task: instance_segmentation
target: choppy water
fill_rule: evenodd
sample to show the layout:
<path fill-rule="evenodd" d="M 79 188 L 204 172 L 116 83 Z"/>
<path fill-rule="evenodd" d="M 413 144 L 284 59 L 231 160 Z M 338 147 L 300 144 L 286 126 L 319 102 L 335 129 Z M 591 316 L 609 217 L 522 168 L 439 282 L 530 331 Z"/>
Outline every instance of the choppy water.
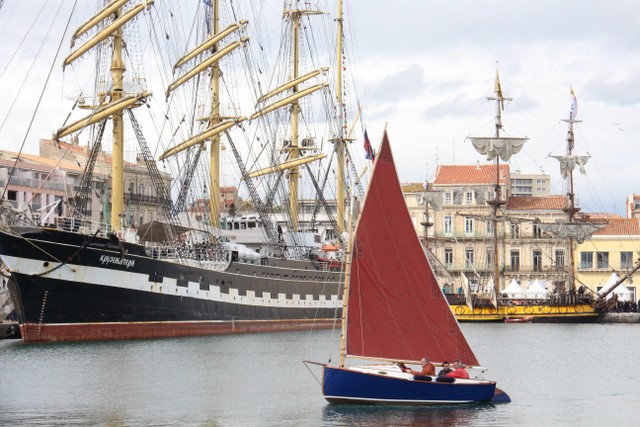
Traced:
<path fill-rule="evenodd" d="M 313 374 L 319 375 L 319 370 L 308 370 L 302 362 L 303 358 L 324 361 L 337 354 L 336 333 L 329 331 L 265 334 L 141 341 L 31 345 L 8 341 L 0 342 L 0 425 L 97 425 L 120 426 L 154 425 L 227 426 L 410 426 L 427 425 L 450 426 L 637 426 L 640 418 L 640 325 L 614 324 L 599 325 L 463 324 L 463 330 L 482 364 L 490 368 L 489 376 L 514 399 L 511 404 L 437 408 L 329 406 L 321 396 L 320 386 Z"/>

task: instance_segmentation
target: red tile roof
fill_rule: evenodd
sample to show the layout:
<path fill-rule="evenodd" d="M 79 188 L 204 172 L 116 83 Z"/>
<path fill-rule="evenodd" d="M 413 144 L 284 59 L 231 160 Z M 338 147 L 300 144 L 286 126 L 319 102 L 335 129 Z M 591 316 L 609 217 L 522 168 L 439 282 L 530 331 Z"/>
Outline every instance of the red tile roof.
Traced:
<path fill-rule="evenodd" d="M 551 195 L 549 196 L 524 196 L 510 197 L 507 203 L 507 210 L 563 210 L 566 206 L 566 197 L 561 195 Z"/>
<path fill-rule="evenodd" d="M 594 232 L 593 235 L 605 236 L 609 235 L 620 236 L 627 235 L 640 236 L 640 224 L 637 218 L 609 218 L 607 220 L 608 224 L 602 228 Z"/>
<path fill-rule="evenodd" d="M 474 185 L 491 184 L 495 184 L 496 172 L 495 165 L 440 165 L 437 169 L 434 181 L 434 185 L 445 185 L 468 184 Z M 509 173 L 509 164 L 500 164 L 500 184 L 506 184 Z"/>

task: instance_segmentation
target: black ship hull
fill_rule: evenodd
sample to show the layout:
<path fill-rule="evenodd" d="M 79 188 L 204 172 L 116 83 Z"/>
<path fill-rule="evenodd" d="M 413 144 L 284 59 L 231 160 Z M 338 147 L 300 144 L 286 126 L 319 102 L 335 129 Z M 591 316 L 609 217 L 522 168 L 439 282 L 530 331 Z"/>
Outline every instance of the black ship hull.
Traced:
<path fill-rule="evenodd" d="M 192 259 L 180 261 L 161 259 L 140 245 L 120 242 L 116 240 L 45 228 L 16 229 L 12 231 L 0 231 L 0 257 L 11 273 L 10 290 L 18 315 L 23 340 L 29 342 L 102 340 L 186 336 L 310 329 L 332 327 L 340 316 L 341 273 L 324 269 L 313 262 L 266 258 L 255 264 L 231 260 L 225 269 L 208 268 L 207 261 Z"/>

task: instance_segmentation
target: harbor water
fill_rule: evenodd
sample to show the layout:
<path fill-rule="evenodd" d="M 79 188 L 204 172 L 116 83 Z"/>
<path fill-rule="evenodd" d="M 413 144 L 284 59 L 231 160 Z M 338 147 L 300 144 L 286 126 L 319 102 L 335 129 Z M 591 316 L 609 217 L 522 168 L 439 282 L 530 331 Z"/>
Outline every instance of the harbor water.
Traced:
<path fill-rule="evenodd" d="M 640 324 L 557 325 L 553 324 L 462 324 L 463 330 L 481 363 L 489 369 L 487 376 L 498 381 L 498 385 L 514 400 L 508 404 L 453 407 L 402 407 L 336 406 L 327 404 L 322 397 L 317 366 L 306 367 L 301 360 L 308 359 L 324 362 L 337 358 L 337 331 L 326 331 L 241 335 L 155 340 L 26 345 L 18 341 L 0 341 L 0 425 L 197 426 L 501 426 L 637 426 L 640 418 Z"/>

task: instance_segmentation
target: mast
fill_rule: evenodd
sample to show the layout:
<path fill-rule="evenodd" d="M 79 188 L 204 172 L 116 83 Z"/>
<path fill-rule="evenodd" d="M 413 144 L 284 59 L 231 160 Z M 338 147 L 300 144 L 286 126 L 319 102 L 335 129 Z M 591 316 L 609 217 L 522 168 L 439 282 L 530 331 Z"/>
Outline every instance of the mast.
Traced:
<path fill-rule="evenodd" d="M 299 73 L 300 41 L 300 21 L 303 15 L 319 14 L 321 12 L 309 10 L 294 9 L 284 12 L 292 19 L 292 58 L 291 62 L 292 72 L 292 84 L 291 88 L 294 96 L 301 94 L 305 91 L 299 93 L 298 78 L 301 77 Z M 298 202 L 299 172 L 299 166 L 295 165 L 289 169 L 289 200 L 291 227 L 293 231 L 298 231 L 299 227 Z M 291 137 L 290 144 L 288 148 L 289 154 L 288 159 L 293 162 L 300 158 L 301 151 L 299 144 L 299 126 L 300 106 L 297 97 L 291 103 Z"/>
<path fill-rule="evenodd" d="M 154 3 L 154 0 L 146 0 L 131 7 L 125 12 L 124 7 L 126 0 L 117 0 L 109 3 L 76 31 L 72 39 L 72 47 L 81 36 L 87 33 L 93 28 L 100 27 L 96 34 L 72 52 L 63 62 L 63 66 L 69 65 L 111 36 L 113 48 L 111 65 L 112 87 L 108 94 L 100 94 L 101 104 L 84 107 L 94 110 L 89 116 L 67 125 L 54 132 L 53 138 L 56 140 L 110 117 L 113 123 L 112 136 L 112 180 L 110 224 L 112 229 L 117 229 L 123 227 L 124 203 L 124 137 L 123 110 L 138 107 L 151 94 L 147 92 L 132 94 L 124 92 L 123 78 L 126 70 L 123 59 L 124 42 L 122 36 L 122 27 Z"/>
<path fill-rule="evenodd" d="M 574 143 L 575 142 L 573 125 L 582 121 L 574 119 L 577 113 L 577 101 L 572 87 L 570 93 L 573 99 L 569 115 L 569 119 L 563 119 L 568 124 L 567 143 L 567 158 L 571 158 L 573 155 Z M 567 193 L 569 204 L 567 211 L 568 223 L 575 223 L 575 215 L 579 210 L 575 205 L 574 180 L 572 167 L 568 172 L 568 193 Z M 575 289 L 575 267 L 574 252 L 575 250 L 574 239 L 570 236 L 568 240 L 570 266 L 569 270 L 568 287 L 569 295 L 573 297 Z"/>
<path fill-rule="evenodd" d="M 123 111 L 119 110 L 112 115 L 113 126 L 112 131 L 112 196 L 111 223 L 112 229 L 116 229 L 123 228 L 124 204 L 124 134 Z M 113 47 L 113 53 L 111 69 L 112 74 L 113 88 L 110 94 L 112 100 L 116 102 L 122 98 L 123 82 L 123 77 L 126 70 L 122 56 L 123 43 L 121 30 L 119 27 L 114 34 Z M 119 7 L 115 15 L 117 17 L 122 14 L 122 7 Z"/>
<path fill-rule="evenodd" d="M 210 138 L 210 180 L 209 191 L 210 201 L 209 206 L 210 220 L 213 227 L 220 228 L 220 137 L 218 133 Z M 219 62 L 216 60 L 211 69 L 212 73 L 210 85 L 211 95 L 211 115 L 209 121 L 209 126 L 212 127 L 221 123 L 220 112 L 220 69 Z M 219 32 L 220 19 L 219 0 L 212 0 L 212 8 L 211 37 Z M 213 53 L 218 51 L 219 42 L 216 42 L 212 48 Z"/>
<path fill-rule="evenodd" d="M 289 184 L 290 192 L 289 196 L 292 230 L 297 232 L 298 228 L 298 191 L 299 167 L 295 166 L 289 169 Z M 293 40 L 292 65 L 292 77 L 295 81 L 299 76 L 299 43 L 300 19 L 303 12 L 298 10 L 291 13 L 293 30 L 292 35 Z M 300 107 L 297 100 L 292 103 L 291 132 L 291 140 L 289 150 L 289 159 L 293 161 L 300 157 L 299 144 L 298 146 L 299 135 L 298 130 Z M 293 88 L 294 93 L 299 92 L 297 83 Z"/>
<path fill-rule="evenodd" d="M 500 289 L 499 255 L 498 251 L 498 216 L 501 206 L 505 205 L 506 201 L 502 199 L 500 180 L 500 159 L 506 162 L 510 159 L 513 154 L 517 154 L 522 148 L 528 138 L 524 137 L 507 137 L 501 136 L 502 124 L 502 112 L 504 109 L 504 101 L 509 101 L 513 98 L 504 98 L 499 79 L 499 73 L 496 69 L 496 76 L 494 88 L 495 96 L 487 97 L 488 100 L 496 100 L 495 137 L 469 137 L 474 147 L 478 153 L 486 155 L 487 160 L 495 160 L 495 198 L 486 202 L 492 207 L 491 220 L 493 227 L 493 266 L 494 284 L 495 296 L 499 295 Z"/>
<path fill-rule="evenodd" d="M 355 219 L 354 210 L 354 203 L 352 199 L 349 220 L 349 236 L 345 256 L 345 274 L 343 290 L 343 303 L 341 321 L 340 350 L 339 368 L 344 367 L 347 354 L 347 345 L 346 341 L 348 321 L 348 309 L 350 286 L 352 255 L 353 248 L 355 240 L 355 236 L 353 231 L 354 227 L 353 220 Z"/>
<path fill-rule="evenodd" d="M 494 284 L 495 296 L 499 295 L 500 289 L 499 260 L 498 229 L 498 211 L 506 202 L 502 200 L 501 194 L 500 177 L 500 156 L 495 156 L 495 171 L 496 173 L 494 191 L 495 189 L 495 199 L 487 202 L 492 207 L 491 218 L 493 226 L 493 266 Z M 505 100 L 511 100 L 511 98 L 504 98 L 501 88 L 498 70 L 496 70 L 496 76 L 494 88 L 495 97 L 487 97 L 488 100 L 496 100 L 495 138 L 500 138 L 500 132 L 502 128 L 502 112 Z"/>
<path fill-rule="evenodd" d="M 337 68 L 336 79 L 336 88 L 338 115 L 338 135 L 335 142 L 336 146 L 337 166 L 336 200 L 337 204 L 337 223 L 338 227 L 337 234 L 340 235 L 345 229 L 344 225 L 345 195 L 344 189 L 345 187 L 345 145 L 344 132 L 345 124 L 342 83 L 342 75 L 343 65 L 342 61 L 343 39 L 343 5 L 342 0 L 338 0 L 337 30 L 336 53 Z M 341 239 L 337 239 L 338 245 Z"/>

